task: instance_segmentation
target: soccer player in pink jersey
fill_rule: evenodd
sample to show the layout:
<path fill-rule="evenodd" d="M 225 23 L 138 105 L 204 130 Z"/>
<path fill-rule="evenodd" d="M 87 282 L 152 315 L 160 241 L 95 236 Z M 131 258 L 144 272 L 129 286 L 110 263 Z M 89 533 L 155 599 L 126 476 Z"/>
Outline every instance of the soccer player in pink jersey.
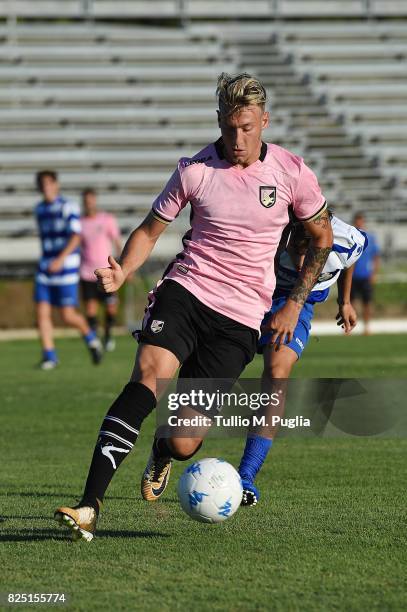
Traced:
<path fill-rule="evenodd" d="M 84 214 L 81 219 L 82 230 L 81 239 L 81 251 L 80 282 L 82 295 L 85 305 L 86 317 L 91 328 L 97 332 L 97 318 L 99 303 L 103 303 L 105 307 L 104 348 L 108 351 L 114 351 L 115 343 L 111 333 L 117 314 L 118 298 L 116 293 L 105 293 L 98 286 L 94 270 L 106 264 L 113 247 L 115 252 L 120 253 L 122 247 L 118 225 L 114 216 L 104 211 L 97 211 L 97 195 L 94 189 L 88 188 L 82 192 L 82 201 Z"/>
<path fill-rule="evenodd" d="M 191 209 L 191 233 L 180 254 L 152 296 L 139 338 L 139 347 L 131 379 L 106 414 L 99 433 L 82 499 L 76 507 L 59 507 L 54 515 L 57 521 L 68 526 L 76 537 L 91 540 L 94 535 L 98 513 L 106 490 L 116 470 L 135 444 L 142 422 L 155 409 L 157 398 L 157 380 L 172 379 L 180 366 L 179 379 L 225 379 L 236 380 L 255 354 L 260 324 L 264 313 L 270 308 L 275 282 L 273 261 L 283 231 L 289 220 L 287 209 L 291 206 L 296 216 L 306 227 L 311 239 L 300 274 L 287 302 L 267 323 L 276 342 L 293 332 L 303 305 L 329 255 L 332 244 L 332 232 L 325 201 L 315 176 L 301 158 L 280 147 L 262 142 L 262 132 L 269 124 L 265 89 L 258 80 L 247 74 L 232 76 L 222 74 L 218 81 L 218 119 L 221 137 L 191 158 L 182 158 L 164 190 L 153 203 L 152 210 L 140 226 L 130 235 L 118 262 L 110 255 L 110 267 L 96 270 L 99 281 L 107 293 L 117 291 L 129 274 L 135 271 L 145 262 L 162 232 L 189 202 Z M 203 439 L 173 436 L 167 439 L 156 437 L 142 484 L 144 499 L 155 499 L 161 495 L 168 481 L 172 458 L 183 460 L 193 456 Z"/>

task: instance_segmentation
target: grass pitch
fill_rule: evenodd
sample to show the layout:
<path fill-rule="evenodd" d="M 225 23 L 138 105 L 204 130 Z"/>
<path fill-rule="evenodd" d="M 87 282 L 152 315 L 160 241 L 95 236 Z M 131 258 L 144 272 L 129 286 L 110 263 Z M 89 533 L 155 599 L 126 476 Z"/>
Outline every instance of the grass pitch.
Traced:
<path fill-rule="evenodd" d="M 155 420 L 150 417 L 131 456 L 126 460 L 109 489 L 96 540 L 73 544 L 51 519 L 57 505 L 74 502 L 81 494 L 99 425 L 109 405 L 129 378 L 136 344 L 125 337 L 118 342 L 118 348 L 98 369 L 91 366 L 80 340 L 65 340 L 58 343 L 62 365 L 57 371 L 41 372 L 32 369 L 39 352 L 37 343 L 26 341 L 1 343 L 0 367 L 2 372 L 0 538 L 0 592 L 67 593 L 71 610 L 184 610 L 188 609 L 230 611 L 263 610 L 348 610 L 405 610 L 406 592 L 406 440 L 399 438 L 282 438 L 275 445 L 258 481 L 263 497 L 256 508 L 242 508 L 231 520 L 219 525 L 196 524 L 183 514 L 176 500 L 175 484 L 184 466 L 176 463 L 166 497 L 151 506 L 140 499 L 139 481 L 150 447 Z M 302 360 L 295 366 L 296 377 L 342 377 L 403 378 L 407 370 L 407 341 L 403 336 L 312 339 Z M 207 441 L 197 457 L 219 455 L 237 465 L 244 441 L 236 439 Z M 262 367 L 258 359 L 246 370 L 246 376 L 258 376 Z"/>

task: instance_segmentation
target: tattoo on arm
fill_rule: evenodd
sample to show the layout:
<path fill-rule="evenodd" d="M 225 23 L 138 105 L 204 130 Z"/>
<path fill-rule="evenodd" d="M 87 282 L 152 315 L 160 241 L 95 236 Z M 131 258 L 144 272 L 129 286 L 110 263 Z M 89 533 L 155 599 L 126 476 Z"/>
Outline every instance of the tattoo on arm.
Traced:
<path fill-rule="evenodd" d="M 324 266 L 331 251 L 331 247 L 319 247 L 315 246 L 311 243 L 305 255 L 304 261 L 300 275 L 290 295 L 290 299 L 302 305 L 304 304 L 317 280 Z M 328 229 L 330 222 L 330 218 L 328 210 L 324 210 L 319 216 L 312 221 L 313 224 L 320 227 L 324 230 Z"/>
<path fill-rule="evenodd" d="M 322 214 L 313 220 L 312 223 L 317 226 L 321 226 L 324 230 L 328 228 L 330 219 L 329 218 L 329 214 L 327 210 L 325 210 Z"/>
<path fill-rule="evenodd" d="M 290 295 L 290 299 L 302 305 L 305 303 L 323 268 L 331 251 L 331 247 L 316 247 L 311 244 L 306 253 L 300 275 Z"/>

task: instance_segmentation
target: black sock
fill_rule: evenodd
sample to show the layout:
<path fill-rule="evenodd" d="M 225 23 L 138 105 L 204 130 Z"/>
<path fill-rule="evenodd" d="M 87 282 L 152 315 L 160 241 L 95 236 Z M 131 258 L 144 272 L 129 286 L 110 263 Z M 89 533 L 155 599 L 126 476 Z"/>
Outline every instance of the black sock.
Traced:
<path fill-rule="evenodd" d="M 87 321 L 91 329 L 96 332 L 98 323 L 97 318 L 96 316 L 87 316 Z"/>
<path fill-rule="evenodd" d="M 165 438 L 154 438 L 153 445 L 152 449 L 154 454 L 155 458 L 159 459 L 163 458 L 167 458 L 171 457 L 171 451 L 169 447 Z"/>
<path fill-rule="evenodd" d="M 98 512 L 106 490 L 116 471 L 126 456 L 131 450 L 136 441 L 143 421 L 152 411 L 156 405 L 156 399 L 152 391 L 141 383 L 130 382 L 124 388 L 107 413 L 103 421 L 95 448 L 83 496 L 80 505 L 92 506 Z"/>
<path fill-rule="evenodd" d="M 110 339 L 111 337 L 111 332 L 112 328 L 115 324 L 116 318 L 113 314 L 106 313 L 105 322 L 105 337 L 106 341 Z"/>

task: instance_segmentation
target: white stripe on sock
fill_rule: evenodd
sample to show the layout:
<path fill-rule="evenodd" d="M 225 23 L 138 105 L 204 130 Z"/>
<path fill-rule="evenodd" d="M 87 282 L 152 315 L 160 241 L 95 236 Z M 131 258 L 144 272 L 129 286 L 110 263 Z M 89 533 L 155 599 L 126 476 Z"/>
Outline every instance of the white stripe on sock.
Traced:
<path fill-rule="evenodd" d="M 109 431 L 103 430 L 99 431 L 100 435 L 106 435 L 118 440 L 125 444 L 130 448 L 133 448 L 134 445 L 127 440 L 121 437 L 116 434 Z"/>
<path fill-rule="evenodd" d="M 116 422 L 124 427 L 133 433 L 135 433 L 137 436 L 139 433 L 139 431 L 134 428 L 133 428 L 127 424 L 127 423 L 116 417 L 110 416 L 105 416 L 105 420 L 110 420 L 114 422 Z"/>

